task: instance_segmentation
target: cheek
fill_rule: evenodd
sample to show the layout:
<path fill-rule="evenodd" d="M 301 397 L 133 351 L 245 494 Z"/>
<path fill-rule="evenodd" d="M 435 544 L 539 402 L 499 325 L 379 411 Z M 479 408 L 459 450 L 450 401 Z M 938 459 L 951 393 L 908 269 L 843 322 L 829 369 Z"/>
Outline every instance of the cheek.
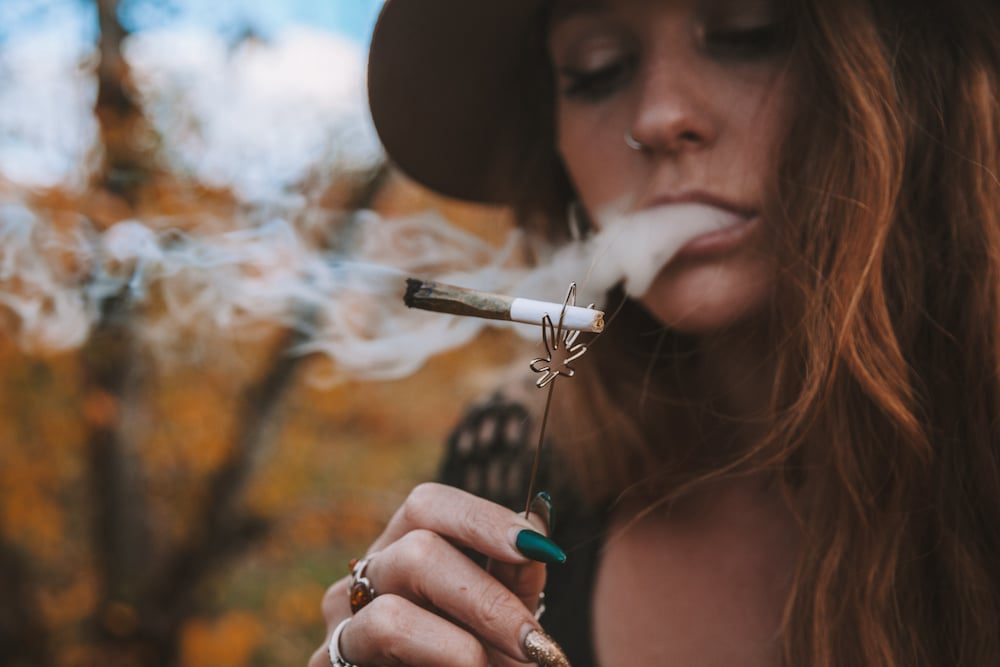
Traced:
<path fill-rule="evenodd" d="M 742 147 L 737 150 L 743 157 L 743 168 L 766 170 L 773 162 L 785 129 L 789 125 L 791 103 L 788 76 L 783 72 L 771 72 L 770 77 L 763 82 L 759 82 L 744 98 L 744 102 L 734 108 L 742 110 L 732 115 L 729 120 L 739 130 L 735 133 L 741 139 Z"/>
<path fill-rule="evenodd" d="M 574 110 L 570 112 L 562 112 L 558 117 L 558 148 L 568 175 L 585 208 L 592 211 L 618 198 L 630 182 L 629 169 L 623 132 L 619 133 L 616 129 L 625 126 L 598 111 Z"/>
<path fill-rule="evenodd" d="M 691 266 L 682 264 L 669 266 L 659 275 L 641 301 L 654 317 L 665 325 L 681 332 L 694 335 L 710 333 L 734 326 L 762 312 L 772 298 L 776 275 L 772 258 L 757 256 L 731 257 L 727 260 Z"/>

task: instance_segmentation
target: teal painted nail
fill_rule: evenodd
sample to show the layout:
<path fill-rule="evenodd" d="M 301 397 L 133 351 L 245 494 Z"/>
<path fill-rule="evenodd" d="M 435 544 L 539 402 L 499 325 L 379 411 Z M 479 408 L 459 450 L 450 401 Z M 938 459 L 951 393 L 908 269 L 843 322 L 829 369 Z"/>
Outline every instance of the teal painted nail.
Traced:
<path fill-rule="evenodd" d="M 551 497 L 549 493 L 544 490 L 536 494 L 530 505 L 530 511 L 540 516 L 546 523 L 550 536 L 553 532 L 555 527 L 555 515 Z"/>
<path fill-rule="evenodd" d="M 517 535 L 515 545 L 520 552 L 530 559 L 549 564 L 560 564 L 566 562 L 566 554 L 558 545 L 540 533 L 529 529 L 523 529 Z"/>

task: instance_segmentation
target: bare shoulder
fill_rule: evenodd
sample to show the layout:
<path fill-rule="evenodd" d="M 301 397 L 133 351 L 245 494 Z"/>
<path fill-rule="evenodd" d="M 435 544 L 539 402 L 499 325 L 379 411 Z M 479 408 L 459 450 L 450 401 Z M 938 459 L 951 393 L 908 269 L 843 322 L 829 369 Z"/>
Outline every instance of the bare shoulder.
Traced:
<path fill-rule="evenodd" d="M 681 664 L 692 667 L 739 664 L 755 666 L 778 665 L 780 654 L 780 625 L 785 600 L 793 577 L 799 533 L 791 515 L 779 499 L 746 483 L 723 483 L 675 506 L 668 512 L 653 512 L 635 521 L 639 507 L 624 507 L 615 512 L 598 571 L 594 604 L 595 647 L 602 667 L 639 664 Z"/>

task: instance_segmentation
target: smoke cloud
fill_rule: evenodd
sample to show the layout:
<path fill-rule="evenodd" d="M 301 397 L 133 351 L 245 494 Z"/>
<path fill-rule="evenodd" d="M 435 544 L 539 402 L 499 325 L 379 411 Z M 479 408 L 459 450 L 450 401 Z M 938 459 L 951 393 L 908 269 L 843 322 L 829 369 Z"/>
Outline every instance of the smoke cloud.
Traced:
<path fill-rule="evenodd" d="M 530 339 L 539 336 L 535 327 L 410 310 L 402 304 L 406 278 L 411 276 L 523 297 L 561 302 L 570 281 L 578 282 L 579 301 L 601 303 L 608 288 L 622 281 L 628 294 L 641 297 L 664 265 L 694 236 L 734 223 L 732 215 L 702 204 L 672 205 L 630 214 L 623 203 L 595 215 L 600 232 L 555 248 L 532 243 L 539 260 L 534 267 L 520 261 L 526 239 L 516 230 L 498 247 L 457 228 L 435 213 L 386 220 L 368 210 L 355 215 L 344 237 L 351 240 L 333 251 L 315 247 L 292 223 L 280 218 L 225 233 L 178 231 L 158 221 L 155 227 L 139 221 L 124 221 L 100 232 L 81 220 L 77 225 L 56 224 L 16 201 L 0 205 L 0 303 L 8 313 L 7 326 L 28 350 L 63 350 L 82 345 L 99 322 L 108 299 L 125 300 L 136 335 L 156 354 L 183 353 L 204 337 L 254 338 L 280 324 L 302 333 L 298 354 L 326 354 L 333 362 L 337 379 L 393 379 L 413 373 L 432 356 L 468 343 L 486 326 L 511 327 Z"/>

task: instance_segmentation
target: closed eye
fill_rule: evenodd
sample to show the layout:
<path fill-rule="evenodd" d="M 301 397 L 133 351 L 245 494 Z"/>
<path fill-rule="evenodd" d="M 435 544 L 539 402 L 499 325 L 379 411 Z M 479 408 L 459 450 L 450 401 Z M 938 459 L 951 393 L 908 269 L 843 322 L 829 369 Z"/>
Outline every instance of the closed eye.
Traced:
<path fill-rule="evenodd" d="M 576 98 L 586 101 L 598 101 L 610 95 L 625 85 L 634 71 L 635 63 L 633 57 L 612 62 L 605 66 L 591 70 L 582 70 L 570 67 L 564 67 L 559 70 L 559 75 L 566 80 L 561 92 L 564 96 L 570 98 Z"/>

